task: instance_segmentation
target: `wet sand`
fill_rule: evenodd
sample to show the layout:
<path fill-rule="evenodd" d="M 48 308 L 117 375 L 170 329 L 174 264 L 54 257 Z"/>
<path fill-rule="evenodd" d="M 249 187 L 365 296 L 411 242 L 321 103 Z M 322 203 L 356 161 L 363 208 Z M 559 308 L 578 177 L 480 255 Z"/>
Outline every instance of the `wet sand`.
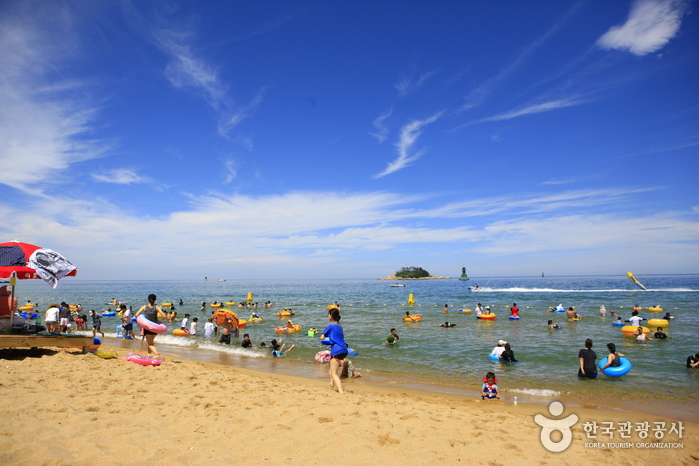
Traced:
<path fill-rule="evenodd" d="M 155 465 L 185 465 L 233 463 L 281 465 L 294 464 L 346 465 L 351 464 L 565 464 L 594 463 L 631 464 L 696 464 L 699 459 L 699 425 L 684 421 L 682 438 L 667 431 L 660 443 L 683 448 L 651 449 L 655 440 L 652 429 L 644 440 L 632 429 L 630 439 L 620 439 L 616 429 L 612 438 L 597 431 L 597 439 L 588 439 L 582 425 L 594 422 L 601 427 L 603 422 L 624 423 L 664 422 L 667 429 L 679 421 L 651 415 L 568 407 L 557 419 L 577 414 L 571 446 L 560 454 L 547 451 L 540 442 L 541 428 L 533 421 L 536 413 L 554 419 L 545 406 L 537 404 L 510 405 L 500 401 L 480 402 L 477 396 L 437 393 L 374 385 L 362 379 L 346 380 L 343 396 L 329 388 L 329 381 L 254 371 L 237 367 L 186 360 L 167 355 L 161 367 L 144 367 L 124 360 L 129 349 L 116 348 L 118 359 L 104 359 L 75 350 L 54 348 L 37 350 L 0 350 L 0 386 L 4 418 L 0 431 L 0 463 L 4 465 L 76 465 L 145 463 Z M 606 443 L 605 447 L 591 447 L 591 443 Z M 620 449 L 619 441 L 631 446 Z"/>

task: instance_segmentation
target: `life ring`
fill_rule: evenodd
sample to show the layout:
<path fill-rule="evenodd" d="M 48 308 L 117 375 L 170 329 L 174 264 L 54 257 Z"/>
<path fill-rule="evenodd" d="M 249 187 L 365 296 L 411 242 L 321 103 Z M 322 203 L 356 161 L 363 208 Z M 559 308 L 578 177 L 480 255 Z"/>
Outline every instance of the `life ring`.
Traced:
<path fill-rule="evenodd" d="M 619 357 L 620 366 L 616 367 L 609 367 L 605 368 L 602 372 L 606 375 L 612 377 L 620 377 L 627 374 L 632 368 L 632 365 L 630 361 L 624 357 Z M 599 363 L 598 367 L 601 369 L 608 362 L 608 357 L 604 357 Z"/>
<path fill-rule="evenodd" d="M 358 353 L 353 349 L 348 347 L 347 350 L 349 356 L 356 356 Z"/>
<path fill-rule="evenodd" d="M 620 329 L 625 336 L 635 336 L 636 332 L 639 327 L 643 329 L 643 333 L 647 335 L 650 333 L 650 329 L 646 327 L 643 327 L 631 325 L 626 325 Z"/>
<path fill-rule="evenodd" d="M 163 363 L 163 358 L 159 355 L 155 355 L 147 354 L 139 352 L 131 352 L 126 355 L 125 359 L 140 365 L 147 366 L 159 366 Z"/>
<path fill-rule="evenodd" d="M 110 311 L 106 312 L 103 312 L 102 315 L 104 317 L 115 316 L 116 314 L 116 312 L 114 311 Z"/>
<path fill-rule="evenodd" d="M 330 361 L 331 359 L 331 354 L 330 350 L 322 350 L 318 352 L 317 352 L 315 356 L 315 360 L 319 363 L 326 363 Z"/>
<path fill-rule="evenodd" d="M 281 317 L 285 317 L 293 315 L 291 312 L 287 311 L 279 311 L 277 314 L 277 316 Z"/>
<path fill-rule="evenodd" d="M 176 336 L 191 336 L 191 334 L 189 331 L 181 329 L 174 329 L 172 333 Z"/>
<path fill-rule="evenodd" d="M 490 353 L 488 356 L 491 360 L 496 361 L 502 361 L 499 357 L 498 355 Z"/>
<path fill-rule="evenodd" d="M 225 302 L 224 304 L 227 306 L 233 306 L 237 304 L 236 302 Z"/>
<path fill-rule="evenodd" d="M 215 309 L 220 308 L 224 305 L 221 303 L 217 303 L 215 304 L 211 304 L 210 307 L 211 308 Z"/>
<path fill-rule="evenodd" d="M 612 323 L 613 326 L 625 326 L 625 323 L 620 321 L 617 321 Z"/>
<path fill-rule="evenodd" d="M 20 307 L 19 306 L 18 310 L 24 312 L 32 311 L 34 308 L 34 306 L 32 305 L 24 305 Z"/>
<path fill-rule="evenodd" d="M 562 313 L 566 312 L 565 309 L 554 309 L 556 310 L 550 312 Z"/>
<path fill-rule="evenodd" d="M 157 334 L 161 334 L 166 333 L 168 329 L 166 325 L 161 322 L 153 322 L 149 320 L 142 314 L 137 316 L 137 321 L 138 325 L 145 329 L 153 332 Z"/>
<path fill-rule="evenodd" d="M 258 318 L 247 319 L 249 320 L 247 322 L 251 324 L 254 323 L 259 323 L 264 322 L 264 319 L 260 317 L 256 317 Z"/>
<path fill-rule="evenodd" d="M 167 302 L 163 302 L 161 305 L 161 306 L 165 306 L 169 307 L 173 305 L 172 303 Z"/>
<path fill-rule="evenodd" d="M 518 320 L 521 318 L 518 316 L 509 316 L 508 319 L 511 320 Z"/>
<path fill-rule="evenodd" d="M 238 321 L 238 327 L 243 327 L 247 326 L 248 322 L 246 321 L 248 320 L 242 319 Z"/>
<path fill-rule="evenodd" d="M 492 313 L 490 314 L 482 314 L 480 317 L 480 319 L 485 320 L 495 320 L 496 316 L 496 314 Z"/>
<path fill-rule="evenodd" d="M 457 313 L 461 313 L 468 314 L 472 312 L 472 310 L 470 309 L 461 309 L 457 310 Z"/>
<path fill-rule="evenodd" d="M 669 321 L 665 319 L 649 319 L 647 323 L 650 328 L 666 327 L 669 325 Z"/>
<path fill-rule="evenodd" d="M 329 338 L 326 337 L 325 339 L 321 340 L 321 343 L 324 345 L 331 345 L 332 343 Z"/>
<path fill-rule="evenodd" d="M 408 322 L 417 322 L 422 320 L 422 317 L 417 315 L 411 315 L 403 318 L 403 321 Z"/>
<path fill-rule="evenodd" d="M 225 309 L 219 309 L 213 313 L 213 318 L 218 325 L 221 325 L 225 323 L 227 319 L 230 319 L 233 323 L 234 328 L 238 326 L 239 319 L 236 313 L 230 310 L 223 308 Z"/>
<path fill-rule="evenodd" d="M 665 309 L 658 307 L 647 307 L 646 309 L 650 311 L 651 312 L 661 312 Z"/>
<path fill-rule="evenodd" d="M 275 328 L 275 332 L 278 333 L 295 333 L 301 331 L 302 327 L 299 325 L 294 325 L 294 327 L 293 328 L 285 327 L 279 327 Z"/>

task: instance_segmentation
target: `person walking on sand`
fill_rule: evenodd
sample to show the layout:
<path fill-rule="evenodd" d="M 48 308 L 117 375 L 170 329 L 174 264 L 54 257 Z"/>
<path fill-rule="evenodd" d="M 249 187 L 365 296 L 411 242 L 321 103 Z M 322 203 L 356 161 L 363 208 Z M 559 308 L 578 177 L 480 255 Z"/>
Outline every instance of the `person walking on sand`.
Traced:
<path fill-rule="evenodd" d="M 151 322 L 158 322 L 159 318 L 158 313 L 161 313 L 163 317 L 168 322 L 172 322 L 168 314 L 162 311 L 161 307 L 155 304 L 157 298 L 155 294 L 150 294 L 148 297 L 148 304 L 142 306 L 136 314 L 136 317 L 143 314 L 145 318 Z M 143 327 L 143 332 L 146 342 L 148 350 L 148 353 L 158 355 L 158 353 L 154 343 L 156 333 L 144 328 Z"/>
<path fill-rule="evenodd" d="M 328 313 L 329 324 L 324 330 L 321 336 L 321 340 L 329 339 L 331 347 L 331 356 L 329 374 L 331 381 L 329 386 L 337 388 L 338 393 L 342 394 L 343 392 L 339 371 L 343 366 L 343 360 L 348 356 L 348 348 L 344 338 L 344 333 L 343 329 L 339 323 L 341 318 L 338 308 L 333 308 Z"/>

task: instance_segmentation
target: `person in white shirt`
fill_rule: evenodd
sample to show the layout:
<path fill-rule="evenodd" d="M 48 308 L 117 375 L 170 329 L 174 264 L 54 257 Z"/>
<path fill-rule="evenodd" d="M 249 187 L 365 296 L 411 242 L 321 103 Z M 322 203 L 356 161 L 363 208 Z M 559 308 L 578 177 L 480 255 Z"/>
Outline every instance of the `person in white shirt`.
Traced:
<path fill-rule="evenodd" d="M 46 310 L 44 321 L 46 325 L 49 332 L 58 332 L 58 322 L 59 308 L 57 304 L 53 304 Z"/>
<path fill-rule="evenodd" d="M 198 319 L 196 316 L 195 319 L 194 317 L 190 326 L 190 330 L 189 331 L 190 335 L 195 335 L 197 334 L 198 326 Z"/>
<path fill-rule="evenodd" d="M 507 342 L 503 340 L 499 340 L 498 345 L 498 346 L 493 349 L 491 353 L 492 354 L 497 355 L 499 359 L 500 358 L 502 353 L 506 350 L 504 346 L 508 343 Z"/>
<path fill-rule="evenodd" d="M 640 322 L 647 319 L 638 316 L 638 311 L 632 311 L 632 317 L 626 321 L 632 323 L 630 324 L 637 327 L 641 325 Z"/>
<path fill-rule="evenodd" d="M 478 303 L 475 309 L 476 316 L 478 319 L 482 315 L 483 311 L 481 303 Z"/>
<path fill-rule="evenodd" d="M 208 338 L 213 337 L 215 328 L 215 326 L 213 323 L 213 319 L 209 318 L 207 322 L 205 323 L 204 328 L 205 333 L 204 336 Z"/>

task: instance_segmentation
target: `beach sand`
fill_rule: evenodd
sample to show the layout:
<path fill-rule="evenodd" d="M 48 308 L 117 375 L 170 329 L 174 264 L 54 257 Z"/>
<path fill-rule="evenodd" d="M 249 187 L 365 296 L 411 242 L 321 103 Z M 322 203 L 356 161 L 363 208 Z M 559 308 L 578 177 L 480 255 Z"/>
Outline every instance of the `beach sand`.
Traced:
<path fill-rule="evenodd" d="M 546 406 L 530 404 L 506 405 L 501 402 L 476 402 L 473 396 L 448 395 L 373 385 L 366 378 L 346 381 L 343 396 L 329 388 L 329 382 L 260 372 L 227 366 L 184 360 L 166 355 L 161 367 L 144 367 L 124 360 L 127 349 L 110 347 L 118 352 L 118 359 L 103 359 L 71 349 L 0 350 L 0 390 L 3 419 L 0 428 L 0 465 L 85 465 L 104 464 L 197 465 L 201 464 L 330 465 L 380 464 L 387 465 L 470 464 L 497 465 L 522 464 L 699 464 L 699 425 L 685 421 L 681 440 L 676 433 L 666 433 L 661 443 L 682 443 L 682 449 L 641 449 L 635 444 L 655 442 L 652 430 L 644 441 L 632 431 L 632 439 L 620 439 L 616 430 L 612 439 L 598 431 L 598 439 L 587 439 L 582 425 L 586 422 L 634 422 L 666 422 L 667 429 L 676 421 L 645 414 L 575 408 L 566 409 L 559 419 L 573 413 L 579 417 L 570 447 L 562 453 L 549 453 L 540 442 L 541 428 L 533 422 L 536 413 L 551 417 Z M 633 444 L 631 448 L 590 448 L 585 442 Z"/>

